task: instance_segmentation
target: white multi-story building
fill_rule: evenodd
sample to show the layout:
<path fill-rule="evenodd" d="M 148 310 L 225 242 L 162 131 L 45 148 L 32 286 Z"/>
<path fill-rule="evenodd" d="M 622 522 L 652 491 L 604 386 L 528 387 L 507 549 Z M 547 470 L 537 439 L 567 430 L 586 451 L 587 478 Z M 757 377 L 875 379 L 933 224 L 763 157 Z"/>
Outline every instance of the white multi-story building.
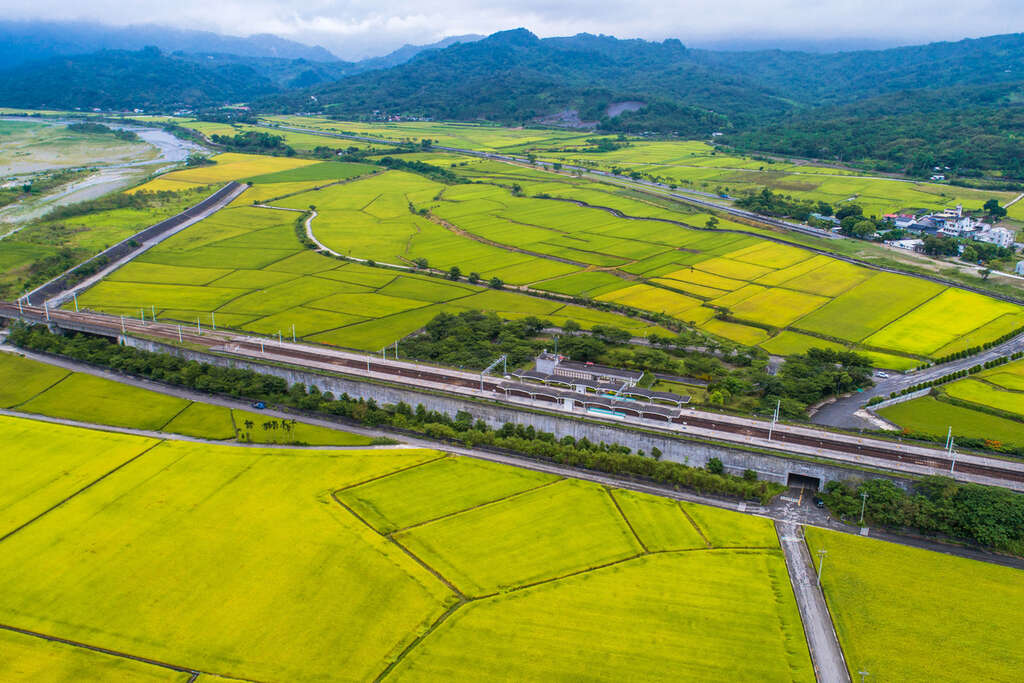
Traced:
<path fill-rule="evenodd" d="M 989 227 L 988 229 L 979 231 L 971 237 L 973 240 L 993 244 L 1000 247 L 1008 248 L 1014 243 L 1014 232 L 1002 227 Z"/>

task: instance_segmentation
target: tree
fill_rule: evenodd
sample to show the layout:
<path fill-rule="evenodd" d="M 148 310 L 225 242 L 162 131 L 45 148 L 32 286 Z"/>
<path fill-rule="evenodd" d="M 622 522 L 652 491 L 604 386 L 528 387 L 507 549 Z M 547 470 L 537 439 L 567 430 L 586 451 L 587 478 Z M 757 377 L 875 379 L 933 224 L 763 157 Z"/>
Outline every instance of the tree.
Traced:
<path fill-rule="evenodd" d="M 427 259 L 422 257 L 414 259 L 414 263 L 417 269 L 426 269 L 429 264 Z"/>
<path fill-rule="evenodd" d="M 563 331 L 570 336 L 574 335 L 582 329 L 580 324 L 576 321 L 571 319 L 566 319 L 562 326 Z"/>
<path fill-rule="evenodd" d="M 863 239 L 867 239 L 874 235 L 876 231 L 876 226 L 871 220 L 860 220 L 853 227 L 853 235 L 858 238 Z"/>
<path fill-rule="evenodd" d="M 971 245 L 966 246 L 961 254 L 961 259 L 966 262 L 973 263 L 978 262 L 978 254 L 976 250 Z"/>
<path fill-rule="evenodd" d="M 818 201 L 816 213 L 825 216 L 831 216 L 833 212 L 832 206 L 826 202 L 822 201 Z"/>
<path fill-rule="evenodd" d="M 840 209 L 835 212 L 835 217 L 841 221 L 848 216 L 863 216 L 863 209 L 859 205 L 853 204 L 845 204 Z"/>
<path fill-rule="evenodd" d="M 461 275 L 461 269 L 457 266 L 452 266 L 448 273 L 448 279 L 453 280 L 458 280 Z"/>
<path fill-rule="evenodd" d="M 988 215 L 994 218 L 1000 218 L 1007 215 L 1007 210 L 1000 205 L 998 199 L 992 198 L 984 203 L 983 208 Z"/>
<path fill-rule="evenodd" d="M 705 227 L 711 229 L 715 228 L 719 223 L 718 219 L 714 216 L 710 216 L 705 223 Z"/>
<path fill-rule="evenodd" d="M 716 457 L 712 457 L 707 461 L 706 466 L 707 471 L 713 474 L 719 474 L 719 475 L 724 473 L 724 466 L 721 460 Z"/>
<path fill-rule="evenodd" d="M 984 268 L 980 271 L 980 275 L 983 280 L 987 280 L 992 272 L 992 270 L 988 268 Z"/>
<path fill-rule="evenodd" d="M 492 277 L 489 282 L 489 286 L 494 289 L 502 289 L 504 285 L 503 281 L 497 277 Z"/>
<path fill-rule="evenodd" d="M 468 282 L 472 284 L 476 284 L 479 282 L 480 278 L 479 274 L 475 272 L 471 272 L 467 278 Z"/>

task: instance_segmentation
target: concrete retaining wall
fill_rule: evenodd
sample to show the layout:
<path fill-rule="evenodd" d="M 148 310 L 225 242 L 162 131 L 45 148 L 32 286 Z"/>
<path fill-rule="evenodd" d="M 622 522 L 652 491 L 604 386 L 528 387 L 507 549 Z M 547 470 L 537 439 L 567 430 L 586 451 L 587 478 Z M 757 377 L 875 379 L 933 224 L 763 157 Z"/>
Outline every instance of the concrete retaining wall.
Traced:
<path fill-rule="evenodd" d="M 754 470 L 760 478 L 786 484 L 791 474 L 817 478 L 822 486 L 829 480 L 880 476 L 840 466 L 764 454 L 653 431 L 660 425 L 652 423 L 652 432 L 644 432 L 573 416 L 556 414 L 538 407 L 536 412 L 500 403 L 468 400 L 460 397 L 425 393 L 397 385 L 367 382 L 360 379 L 319 374 L 309 371 L 208 354 L 130 337 L 121 337 L 122 342 L 133 347 L 215 365 L 250 370 L 282 378 L 288 383 L 315 386 L 322 392 L 374 400 L 379 404 L 407 403 L 414 408 L 421 403 L 428 409 L 454 416 L 460 411 L 465 411 L 496 429 L 506 423 L 531 425 L 538 430 L 552 433 L 559 437 L 587 438 L 592 442 L 618 443 L 649 454 L 656 447 L 663 453 L 661 458 L 697 467 L 703 466 L 712 458 L 720 458 L 727 472 L 738 475 L 748 468 Z M 908 485 L 902 478 L 894 475 L 887 477 L 902 486 Z"/>
<path fill-rule="evenodd" d="M 931 391 L 931 387 L 927 387 L 904 395 L 894 397 L 867 407 L 868 410 L 873 413 L 877 410 L 892 405 L 908 401 L 928 395 Z"/>

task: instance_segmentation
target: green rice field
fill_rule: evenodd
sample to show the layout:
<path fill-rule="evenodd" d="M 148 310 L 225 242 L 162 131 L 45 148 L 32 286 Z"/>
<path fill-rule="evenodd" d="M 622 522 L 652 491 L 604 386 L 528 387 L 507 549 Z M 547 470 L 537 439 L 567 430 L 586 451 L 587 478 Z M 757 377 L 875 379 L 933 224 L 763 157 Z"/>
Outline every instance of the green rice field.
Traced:
<path fill-rule="evenodd" d="M 562 678 L 676 680 L 682 675 L 722 681 L 813 681 L 814 675 L 783 559 L 770 524 L 746 516 L 425 450 L 407 449 L 293 451 L 166 441 L 0 417 L 0 435 L 16 456 L 0 463 L 0 527 L 17 531 L 4 539 L 0 563 L 6 586 L 0 597 L 0 623 L 129 655 L 173 664 L 214 676 L 261 680 L 416 680 L 461 677 L 525 680 Z M 0 631 L 6 655 L 0 670 L 55 675 L 87 669 L 98 680 L 184 680 L 171 670 Z"/>
<path fill-rule="evenodd" d="M 822 575 L 823 589 L 852 679 L 859 680 L 858 671 L 869 671 L 870 680 L 895 680 L 961 681 L 965 679 L 995 681 L 1012 680 L 1024 667 L 1024 651 L 1020 646 L 1024 631 L 1021 621 L 1012 617 L 1024 608 L 1024 576 L 1020 570 L 866 538 L 809 527 L 805 534 L 813 556 L 819 548 L 828 552 Z"/>
<path fill-rule="evenodd" d="M 10 353 L 2 353 L 0 357 L 0 400 L 0 406 L 27 413 L 74 420 L 87 423 L 170 433 L 211 440 L 236 440 L 248 443 L 324 446 L 366 446 L 372 438 L 339 430 L 282 419 L 277 417 L 178 398 L 93 375 L 73 372 Z"/>
<path fill-rule="evenodd" d="M 417 273 L 368 267 L 304 250 L 294 233 L 304 210 L 316 206 L 312 227 L 319 240 L 341 255 L 404 267 L 423 260 L 442 272 L 456 266 L 463 273 L 564 296 L 586 298 L 668 317 L 730 342 L 785 354 L 817 346 L 861 351 L 879 366 L 902 371 L 1024 326 L 1024 308 L 921 279 L 871 270 L 788 244 L 763 240 L 753 229 L 723 220 L 715 230 L 703 229 L 704 215 L 680 213 L 591 182 L 492 161 L 471 160 L 453 171 L 465 182 L 447 185 L 404 171 L 373 172 L 374 166 L 223 153 L 215 166 L 176 171 L 151 182 L 168 184 L 213 183 L 232 176 L 254 182 L 253 197 L 287 211 L 257 207 L 243 194 L 231 207 L 170 238 L 80 296 L 80 306 L 117 314 L 156 309 L 158 319 L 237 329 L 371 351 L 392 345 L 443 311 L 489 310 L 511 318 L 534 314 L 560 325 L 570 318 L 586 326 L 614 325 L 640 336 L 656 329 L 650 323 L 570 304 L 431 278 Z"/>
<path fill-rule="evenodd" d="M 1012 445 L 1024 445 L 1024 360 L 1017 360 L 941 386 L 938 390 L 939 398 L 931 395 L 886 407 L 878 411 L 881 416 L 907 430 L 938 436 L 945 436 L 949 427 L 953 427 L 954 435 L 958 435 Z"/>
<path fill-rule="evenodd" d="M 1024 445 L 1024 422 L 1018 421 L 938 400 L 933 395 L 919 398 L 880 409 L 877 413 L 887 420 L 911 432 L 921 433 L 944 438 L 950 427 L 954 427 L 954 438 L 958 435 L 991 441 L 995 443 L 1015 445 Z"/>

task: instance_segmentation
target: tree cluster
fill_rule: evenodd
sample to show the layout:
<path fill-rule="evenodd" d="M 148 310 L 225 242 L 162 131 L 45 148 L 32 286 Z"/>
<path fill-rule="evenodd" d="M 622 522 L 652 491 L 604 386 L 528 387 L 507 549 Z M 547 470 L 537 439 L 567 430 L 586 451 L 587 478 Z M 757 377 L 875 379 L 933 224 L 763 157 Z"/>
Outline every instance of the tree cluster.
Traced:
<path fill-rule="evenodd" d="M 308 412 L 325 414 L 371 426 L 387 426 L 473 447 L 490 447 L 579 468 L 594 470 L 621 476 L 638 477 L 659 483 L 688 488 L 701 492 L 751 499 L 765 504 L 785 489 L 780 484 L 743 477 L 737 477 L 632 453 L 628 447 L 616 444 L 596 443 L 567 436 L 558 441 L 553 434 L 536 430 L 533 426 L 507 424 L 498 430 L 493 430 L 467 412 L 460 412 L 454 417 L 428 409 L 420 403 L 415 409 L 404 403 L 382 406 L 371 400 L 357 399 L 344 395 L 336 397 L 313 386 L 289 385 L 282 379 L 247 370 L 221 367 L 118 345 L 113 340 L 80 334 L 56 336 L 41 326 L 29 327 L 18 325 L 11 331 L 10 342 L 23 348 L 63 356 L 121 372 L 210 393 L 254 400 Z"/>
<path fill-rule="evenodd" d="M 823 496 L 827 506 L 840 518 L 851 522 L 858 521 L 863 503 L 865 524 L 901 531 L 910 530 L 927 535 L 942 536 L 1020 555 L 1024 554 L 1024 497 L 1007 489 L 958 482 L 946 477 L 930 476 L 917 484 L 909 494 L 884 478 L 857 483 L 829 481 Z M 866 502 L 862 497 L 863 492 L 867 494 Z"/>

